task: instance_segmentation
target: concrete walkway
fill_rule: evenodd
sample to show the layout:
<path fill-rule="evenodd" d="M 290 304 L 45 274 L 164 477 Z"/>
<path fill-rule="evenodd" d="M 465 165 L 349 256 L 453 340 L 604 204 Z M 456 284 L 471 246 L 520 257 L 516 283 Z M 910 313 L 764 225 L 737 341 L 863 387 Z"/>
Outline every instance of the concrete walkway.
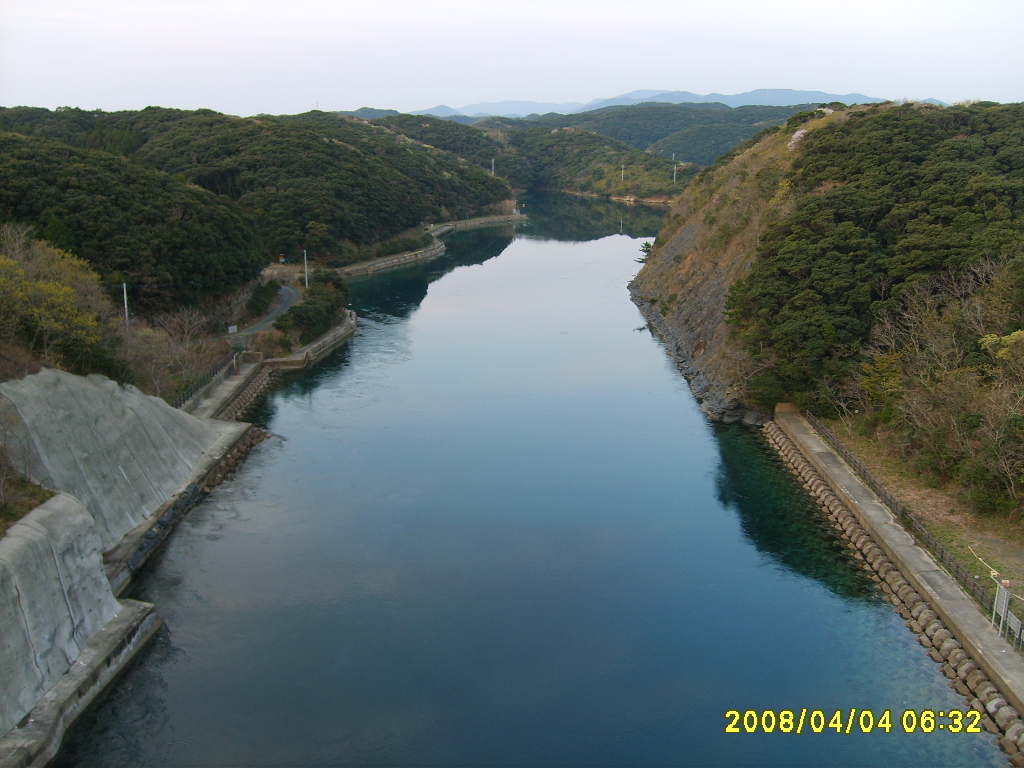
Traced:
<path fill-rule="evenodd" d="M 259 362 L 241 363 L 237 371 L 230 372 L 228 376 L 202 397 L 192 410 L 193 415 L 204 418 L 214 418 L 224 406 L 232 401 L 258 373 L 263 365 Z"/>
<path fill-rule="evenodd" d="M 813 429 L 795 406 L 780 403 L 775 414 L 775 422 L 802 453 L 914 588 L 926 601 L 1017 712 L 1024 713 L 1024 660 L 992 627 L 990 621 L 944 569 L 922 548 L 914 543 L 913 537 L 901 526 L 895 516 Z"/>

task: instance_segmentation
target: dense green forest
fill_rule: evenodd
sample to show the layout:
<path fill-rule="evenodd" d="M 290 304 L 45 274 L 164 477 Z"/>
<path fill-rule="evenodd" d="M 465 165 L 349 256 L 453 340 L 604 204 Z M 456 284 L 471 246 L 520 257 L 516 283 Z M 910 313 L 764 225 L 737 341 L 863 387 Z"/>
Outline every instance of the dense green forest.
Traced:
<path fill-rule="evenodd" d="M 401 115 L 379 119 L 375 123 L 420 142 L 446 150 L 485 170 L 489 170 L 493 158 L 496 175 L 506 178 L 517 188 L 527 190 L 556 190 L 603 196 L 664 197 L 676 192 L 693 171 L 687 170 L 679 172 L 675 189 L 672 183 L 672 162 L 636 149 L 618 140 L 584 129 L 541 128 L 524 121 L 501 118 L 492 118 L 471 126 L 428 116 Z"/>
<path fill-rule="evenodd" d="M 766 127 L 784 123 L 794 114 L 814 108 L 818 105 L 770 106 L 746 106 L 731 108 L 724 104 L 712 102 L 695 104 L 648 103 L 636 105 L 608 107 L 598 110 L 570 115 L 552 114 L 521 122 L 552 128 L 576 127 L 618 139 L 635 148 L 696 165 L 708 166 L 737 143 L 750 138 Z"/>
<path fill-rule="evenodd" d="M 975 104 L 945 108 L 922 105 L 887 105 L 851 111 L 844 118 L 812 130 L 800 140 L 791 172 L 781 180 L 777 196 L 789 196 L 788 212 L 763 235 L 752 271 L 729 292 L 730 318 L 750 351 L 757 373 L 748 381 L 751 397 L 765 405 L 790 397 L 823 413 L 866 411 L 920 468 L 945 476 L 958 476 L 975 489 L 980 508 L 1019 508 L 1024 500 L 1024 266 L 1024 105 Z"/>
<path fill-rule="evenodd" d="M 481 168 L 490 169 L 492 157 L 496 159 L 496 168 L 501 169 L 500 176 L 508 176 L 511 169 L 506 160 L 512 158 L 511 148 L 491 134 L 481 129 L 437 117 L 402 114 L 378 119 L 373 122 L 424 144 L 445 150 Z"/>
<path fill-rule="evenodd" d="M 35 224 L 38 236 L 85 259 L 112 283 L 131 282 L 135 299 L 156 304 L 164 300 L 192 303 L 205 293 L 216 292 L 255 278 L 266 259 L 261 256 L 248 217 L 232 201 L 167 174 L 105 152 L 76 148 L 56 140 L 0 132 L 0 218 Z"/>
<path fill-rule="evenodd" d="M 126 276 L 144 301 L 190 301 L 202 292 L 220 293 L 254 276 L 253 267 L 277 252 L 292 255 L 304 249 L 340 264 L 372 256 L 376 245 L 421 223 L 481 214 L 511 194 L 507 183 L 451 156 L 360 120 L 319 112 L 287 117 L 234 118 L 207 110 L 191 111 L 150 108 L 135 112 L 102 113 L 73 109 L 0 108 L 0 130 L 27 135 L 27 140 L 8 133 L 0 165 L 6 192 L 0 217 L 38 225 L 41 235 L 90 260 L 104 275 Z M 183 224 L 154 228 L 153 211 L 176 211 Z M 32 187 L 41 176 L 52 180 L 28 198 L 20 192 Z M 127 228 L 113 240 L 104 233 Z M 152 197 L 162 184 L 164 197 Z"/>

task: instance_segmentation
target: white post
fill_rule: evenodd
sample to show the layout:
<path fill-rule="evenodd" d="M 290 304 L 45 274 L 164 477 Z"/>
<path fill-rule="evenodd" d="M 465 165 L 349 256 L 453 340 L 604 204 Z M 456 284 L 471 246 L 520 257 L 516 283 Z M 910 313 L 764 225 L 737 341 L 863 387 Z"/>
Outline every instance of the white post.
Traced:
<path fill-rule="evenodd" d="M 303 252 L 304 264 L 305 288 L 308 289 L 308 265 L 306 253 L 305 248 Z"/>
<path fill-rule="evenodd" d="M 122 283 L 123 293 L 124 310 L 125 322 L 125 329 L 127 333 L 129 326 L 129 314 L 127 294 L 126 283 Z"/>

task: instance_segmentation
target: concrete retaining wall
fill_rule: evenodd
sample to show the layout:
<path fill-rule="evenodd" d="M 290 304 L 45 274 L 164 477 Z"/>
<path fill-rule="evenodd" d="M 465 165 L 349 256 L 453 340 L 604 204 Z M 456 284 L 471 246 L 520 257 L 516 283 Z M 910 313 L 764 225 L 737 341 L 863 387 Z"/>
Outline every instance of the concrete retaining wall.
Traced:
<path fill-rule="evenodd" d="M 444 243 L 435 238 L 432 244 L 424 249 L 378 258 L 341 268 L 337 271 L 346 279 L 365 277 L 411 264 L 431 259 L 441 254 L 445 251 Z"/>
<path fill-rule="evenodd" d="M 0 384 L 0 416 L 4 440 L 18 464 L 35 479 L 62 492 L 11 527 L 0 543 L 0 768 L 26 768 L 45 765 L 56 752 L 66 729 L 146 643 L 162 623 L 151 605 L 114 598 L 206 489 L 220 482 L 264 435 L 247 424 L 195 418 L 129 386 L 121 386 L 101 376 L 80 377 L 49 369 L 20 380 Z"/>
<path fill-rule="evenodd" d="M 379 258 L 347 266 L 338 270 L 341 275 L 347 279 L 366 277 L 435 258 L 445 252 L 445 245 L 438 238 L 455 231 L 493 226 L 505 223 L 518 223 L 527 221 L 525 214 L 513 213 L 448 222 L 431 227 L 428 232 L 434 239 L 432 244 L 424 249 Z"/>
<path fill-rule="evenodd" d="M 59 493 L 11 527 L 0 541 L 0 735 L 10 732 L 70 667 L 93 636 L 121 611 L 105 576 L 101 556 L 101 539 L 91 515 L 71 496 Z"/>
<path fill-rule="evenodd" d="M 299 369 L 309 366 L 325 356 L 355 332 L 357 327 L 357 314 L 351 310 L 345 310 L 345 318 L 343 322 L 319 338 L 287 357 L 265 359 L 262 365 L 278 369 Z"/>
<path fill-rule="evenodd" d="M 113 547 L 185 485 L 189 477 L 225 436 L 238 430 L 236 425 L 198 419 L 171 407 L 160 398 L 150 397 L 130 385 L 122 386 L 102 376 L 79 377 L 49 368 L 20 380 L 0 384 L 0 416 L 10 427 L 11 438 L 8 442 L 17 462 L 36 480 L 49 487 L 74 495 L 95 518 L 104 551 Z"/>
<path fill-rule="evenodd" d="M 161 621 L 151 604 L 130 600 L 123 600 L 120 612 L 91 638 L 71 667 L 15 727 L 5 736 L 0 737 L 0 768 L 44 768 L 56 754 L 66 731 L 129 663 L 161 626 Z"/>

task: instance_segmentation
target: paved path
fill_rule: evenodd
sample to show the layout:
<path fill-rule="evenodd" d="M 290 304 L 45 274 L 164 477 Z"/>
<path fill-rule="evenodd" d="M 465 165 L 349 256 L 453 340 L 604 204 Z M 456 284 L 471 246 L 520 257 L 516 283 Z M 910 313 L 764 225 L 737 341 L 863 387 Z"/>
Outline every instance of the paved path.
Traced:
<path fill-rule="evenodd" d="M 1024 712 L 1024 661 L 991 625 L 989 620 L 959 586 L 912 537 L 899 523 L 895 516 L 833 450 L 820 437 L 795 406 L 780 403 L 776 408 L 775 421 L 885 553 L 915 590 L 922 596 L 974 661 L 996 685 L 1006 701 L 1019 712 Z"/>
<path fill-rule="evenodd" d="M 278 302 L 274 305 L 264 317 L 246 329 L 239 331 L 237 335 L 249 334 L 261 331 L 267 329 L 276 319 L 290 308 L 294 304 L 298 297 L 298 293 L 297 289 L 291 286 L 285 285 L 280 287 L 278 294 L 279 298 Z"/>

